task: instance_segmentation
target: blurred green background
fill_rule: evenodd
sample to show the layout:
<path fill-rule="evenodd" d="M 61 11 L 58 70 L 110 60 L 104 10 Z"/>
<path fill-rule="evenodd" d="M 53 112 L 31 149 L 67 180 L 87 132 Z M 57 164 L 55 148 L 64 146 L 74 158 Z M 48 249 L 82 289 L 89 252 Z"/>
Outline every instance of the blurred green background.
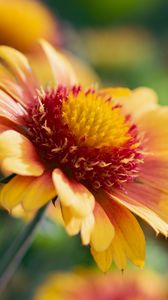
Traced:
<path fill-rule="evenodd" d="M 155 89 L 159 96 L 160 101 L 163 105 L 168 103 L 167 95 L 168 93 L 168 25 L 168 4 L 167 0 L 126 0 L 103 0 L 73 0 L 69 1 L 63 0 L 50 0 L 45 2 L 55 13 L 64 25 L 64 44 L 78 55 L 89 61 L 107 85 L 109 84 L 126 85 L 133 88 L 139 85 L 143 85 L 151 87 Z"/>
<path fill-rule="evenodd" d="M 113 0 L 96 0 L 73 0 L 69 1 L 65 0 L 46 0 L 45 3 L 52 10 L 59 22 L 62 39 L 62 46 L 71 51 L 89 63 L 93 67 L 100 77 L 104 85 L 119 85 L 128 86 L 134 88 L 140 85 L 151 87 L 158 93 L 160 103 L 164 105 L 168 103 L 168 16 L 168 4 L 167 0 Z M 90 255 L 88 247 L 82 247 L 79 237 L 69 238 L 61 226 L 57 225 L 47 217 L 41 225 L 34 241 L 17 272 L 9 285 L 9 287 L 0 299 L 5 300 L 30 300 L 33 293 L 37 285 L 53 270 L 71 270 L 83 265 L 96 267 Z M 165 239 L 161 237 L 156 238 L 155 233 L 146 225 L 141 223 L 145 231 L 147 240 L 147 257 L 146 266 L 158 271 L 163 275 L 168 272 L 168 264 L 167 243 Z M 23 221 L 9 217 L 5 212 L 0 212 L 1 223 L 0 230 L 0 257 L 4 253 L 14 239 L 21 230 L 23 226 Z"/>

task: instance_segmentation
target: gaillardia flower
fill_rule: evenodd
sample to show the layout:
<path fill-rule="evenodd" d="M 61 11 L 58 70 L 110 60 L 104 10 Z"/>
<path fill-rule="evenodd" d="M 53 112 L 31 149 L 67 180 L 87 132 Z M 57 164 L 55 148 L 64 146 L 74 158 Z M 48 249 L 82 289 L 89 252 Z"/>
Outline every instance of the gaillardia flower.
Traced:
<path fill-rule="evenodd" d="M 124 277 L 120 274 L 114 272 L 105 276 L 103 276 L 92 271 L 84 270 L 86 272 L 80 273 L 64 273 L 54 273 L 48 276 L 46 281 L 38 287 L 34 295 L 33 300 L 79 300 L 77 299 L 84 300 L 167 300 L 166 292 L 167 288 L 166 285 L 166 281 L 160 276 L 150 271 L 143 272 L 143 273 L 132 271 L 127 272 Z"/>
<path fill-rule="evenodd" d="M 92 254 L 101 269 L 105 271 L 109 268 L 113 259 L 120 269 L 125 269 L 128 257 L 137 266 L 143 266 L 145 254 L 145 242 L 143 233 L 133 213 L 141 217 L 153 227 L 157 233 L 168 235 L 168 135 L 168 112 L 167 107 L 158 107 L 155 93 L 148 88 L 140 88 L 133 91 L 125 88 L 110 88 L 98 91 L 91 87 L 86 89 L 79 86 L 72 68 L 67 59 L 61 54 L 57 52 L 46 42 L 42 40 L 41 44 L 51 69 L 51 75 L 47 80 L 46 84 L 41 87 L 40 81 L 34 76 L 26 57 L 16 50 L 6 47 L 0 47 L 0 59 L 4 72 L 0 79 L 0 153 L 1 169 L 14 174 L 13 178 L 1 188 L 0 199 L 0 204 L 10 212 L 20 205 L 27 211 L 36 210 L 52 199 L 59 198 L 56 202 L 60 206 L 65 228 L 71 236 L 80 232 L 83 244 L 90 244 Z"/>

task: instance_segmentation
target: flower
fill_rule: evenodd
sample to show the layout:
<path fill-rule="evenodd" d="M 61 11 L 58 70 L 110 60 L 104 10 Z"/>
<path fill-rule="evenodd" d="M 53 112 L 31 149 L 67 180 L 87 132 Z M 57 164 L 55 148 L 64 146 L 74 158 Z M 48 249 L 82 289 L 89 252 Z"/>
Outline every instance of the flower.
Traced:
<path fill-rule="evenodd" d="M 166 300 L 166 281 L 157 274 L 151 271 L 147 271 L 142 273 L 133 271 L 130 270 L 127 274 L 122 275 L 114 272 L 105 276 L 101 276 L 92 271 L 85 270 L 85 272 L 81 273 L 64 273 L 54 273 L 48 276 L 46 281 L 38 287 L 32 300 L 49 300 L 66 299 L 73 300 L 77 299 L 86 300 L 110 300 L 159 300 Z"/>
<path fill-rule="evenodd" d="M 1 31 L 0 40 L 0 45 L 4 44 L 15 48 L 24 52 L 31 51 L 35 44 L 38 38 L 44 38 L 51 42 L 58 44 L 60 43 L 60 40 L 58 26 L 52 15 L 43 4 L 38 1 L 34 0 L 7 0 L 5 1 L 0 1 L 0 33 Z"/>
<path fill-rule="evenodd" d="M 133 214 L 139 216 L 152 226 L 157 233 L 168 235 L 168 160 L 167 156 L 168 146 L 168 120 L 167 107 L 158 107 L 156 94 L 148 88 L 139 88 L 132 91 L 126 88 L 109 88 L 98 91 L 92 87 L 85 89 L 79 86 L 72 67 L 67 58 L 55 50 L 45 41 L 40 42 L 51 70 L 46 79 L 46 84 L 42 86 L 34 74 L 25 56 L 12 48 L 0 46 L 0 60 L 4 70 L 0 78 L 0 154 L 1 170 L 16 174 L 8 183 L 1 187 L 0 196 L 0 205 L 10 212 L 21 206 L 28 212 L 36 210 L 57 196 L 56 206 L 61 208 L 61 213 L 67 232 L 71 235 L 81 232 L 81 238 L 84 245 L 90 244 L 92 254 L 98 265 L 104 272 L 108 270 L 113 260 L 120 269 L 125 269 L 129 258 L 134 264 L 142 267 L 145 259 L 145 241 L 142 229 Z"/>

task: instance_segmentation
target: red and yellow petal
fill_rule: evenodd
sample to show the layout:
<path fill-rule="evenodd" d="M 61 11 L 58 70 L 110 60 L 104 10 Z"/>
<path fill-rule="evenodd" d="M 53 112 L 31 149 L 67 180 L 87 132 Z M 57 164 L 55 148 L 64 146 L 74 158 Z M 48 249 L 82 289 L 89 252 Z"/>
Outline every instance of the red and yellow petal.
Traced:
<path fill-rule="evenodd" d="M 116 190 L 111 193 L 111 198 L 120 204 L 124 206 L 139 216 L 143 219 L 155 230 L 157 234 L 160 232 L 166 236 L 168 236 L 168 194 L 163 192 L 160 190 L 142 182 L 138 182 L 134 183 L 128 183 L 123 186 L 127 192 L 125 193 L 120 190 Z"/>
<path fill-rule="evenodd" d="M 147 185 L 153 186 L 153 187 L 162 191 L 163 192 L 168 193 L 168 151 L 167 153 L 149 154 L 145 155 L 145 160 L 143 166 L 142 164 L 139 180 Z"/>
<path fill-rule="evenodd" d="M 30 104 L 30 100 L 32 100 L 32 96 L 30 99 L 30 95 L 28 95 L 25 91 L 18 83 L 14 81 L 13 77 L 11 78 L 8 74 L 6 77 L 3 70 L 3 73 L 0 74 L 0 89 L 10 96 L 13 100 L 19 103 L 24 107 L 26 107 L 29 102 Z M 2 74 L 4 75 L 1 75 Z"/>
<path fill-rule="evenodd" d="M 17 132 L 13 130 L 7 130 L 0 134 L 0 160 L 1 170 L 6 171 L 14 173 L 21 175 L 30 176 L 39 176 L 43 173 L 44 169 L 43 165 L 40 161 L 33 145 L 27 138 L 18 132 Z"/>
<path fill-rule="evenodd" d="M 145 113 L 148 111 L 155 109 L 157 106 L 157 96 L 155 92 L 151 89 L 143 87 L 137 88 L 136 89 L 132 91 L 126 88 L 122 88 L 118 87 L 120 88 L 107 88 L 100 91 L 100 95 L 101 94 L 105 96 L 110 96 L 114 102 L 115 102 L 122 105 L 125 113 L 127 114 L 131 114 L 134 118 L 138 119 L 140 117 Z"/>
<path fill-rule="evenodd" d="M 99 202 L 105 211 L 113 225 L 115 229 L 114 243 L 120 244 L 120 248 L 124 250 L 126 256 L 136 265 L 142 267 L 144 263 L 145 255 L 145 240 L 143 232 L 139 224 L 136 219 L 129 211 L 129 210 L 115 202 L 109 197 L 102 193 L 99 197 Z M 123 253 L 121 253 L 121 257 L 116 259 L 117 264 L 119 265 L 121 261 L 124 261 L 123 269 L 125 264 L 125 260 L 123 260 Z M 117 236 L 117 241 L 115 240 L 115 236 Z M 115 256 L 116 258 L 115 250 L 113 249 Z M 113 239 L 111 244 L 113 245 Z"/>
<path fill-rule="evenodd" d="M 17 103 L 7 94 L 4 91 L 0 90 L 0 116 L 2 116 L 15 123 L 21 125 L 23 125 L 23 116 L 25 113 L 22 107 Z"/>
<path fill-rule="evenodd" d="M 50 45 L 50 44 L 43 40 L 40 41 L 40 42 L 43 49 L 47 56 L 53 75 L 54 80 L 55 78 L 55 82 L 58 86 L 60 84 L 66 86 L 66 87 L 70 87 L 78 82 L 77 81 L 75 74 L 71 65 L 67 58 L 61 53 L 59 52 Z"/>
<path fill-rule="evenodd" d="M 61 204 L 70 208 L 74 215 L 74 217 L 83 218 L 89 215 L 89 214 L 93 212 L 95 200 L 94 202 L 94 197 L 90 191 L 85 187 L 81 184 L 69 178 L 59 169 L 55 169 L 53 172 L 53 181 L 59 197 Z"/>
<path fill-rule="evenodd" d="M 26 94 L 29 95 L 29 98 L 26 97 L 20 100 L 24 100 L 26 101 L 21 103 L 25 106 L 27 105 L 26 100 L 27 100 L 31 101 L 33 99 L 30 97 L 34 96 L 35 91 L 36 87 L 37 87 L 36 82 L 31 71 L 31 69 L 26 57 L 23 54 L 16 50 L 12 48 L 5 46 L 0 46 L 0 57 L 1 65 L 3 65 L 15 78 L 21 86 L 25 92 L 25 97 L 26 95 Z M 1 71 L 1 75 L 3 79 L 3 74 Z"/>
<path fill-rule="evenodd" d="M 158 108 L 148 112 L 141 117 L 138 121 L 139 129 L 142 132 L 144 132 L 144 139 L 143 143 L 145 152 L 154 154 L 156 153 L 158 154 L 166 152 L 166 156 L 168 153 L 168 107 L 160 107 Z"/>
<path fill-rule="evenodd" d="M 35 210 L 39 208 L 49 201 L 55 196 L 56 196 L 56 192 L 52 182 L 51 173 L 47 172 L 41 176 L 37 177 L 27 176 L 16 176 L 1 188 L 0 195 L 0 203 L 6 210 L 12 211 L 17 205 L 21 204 L 26 211 L 31 211 Z"/>

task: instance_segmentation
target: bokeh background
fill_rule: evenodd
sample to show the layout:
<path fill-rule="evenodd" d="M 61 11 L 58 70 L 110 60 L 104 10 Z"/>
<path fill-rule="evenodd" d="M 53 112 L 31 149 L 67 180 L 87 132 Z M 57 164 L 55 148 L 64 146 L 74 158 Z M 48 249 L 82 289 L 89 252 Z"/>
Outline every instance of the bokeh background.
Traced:
<path fill-rule="evenodd" d="M 65 0 L 45 0 L 44 3 L 51 10 L 58 22 L 59 39 L 61 47 L 70 51 L 89 64 L 97 73 L 100 79 L 101 84 L 108 85 L 117 85 L 128 86 L 132 88 L 139 86 L 147 86 L 153 88 L 158 94 L 160 103 L 164 105 L 168 104 L 168 4 L 167 0 L 102 0 L 73 0 L 69 1 Z M 14 277 L 11 281 L 8 288 L 1 297 L 2 300 L 30 300 L 37 286 L 47 277 L 50 272 L 74 270 L 83 267 L 92 267 L 96 269 L 95 265 L 87 247 L 82 246 L 79 237 L 68 237 L 63 228 L 55 222 L 46 216 L 39 229 L 32 245 L 24 258 L 22 263 Z M 147 251 L 146 268 L 150 268 L 160 273 L 163 279 L 168 272 L 168 243 L 162 236 L 156 237 L 155 233 L 147 226 L 141 222 L 141 224 L 145 231 L 147 243 Z M 23 227 L 23 221 L 19 219 L 10 217 L 5 212 L 0 211 L 0 258 Z M 116 268 L 112 265 L 112 270 Z"/>

